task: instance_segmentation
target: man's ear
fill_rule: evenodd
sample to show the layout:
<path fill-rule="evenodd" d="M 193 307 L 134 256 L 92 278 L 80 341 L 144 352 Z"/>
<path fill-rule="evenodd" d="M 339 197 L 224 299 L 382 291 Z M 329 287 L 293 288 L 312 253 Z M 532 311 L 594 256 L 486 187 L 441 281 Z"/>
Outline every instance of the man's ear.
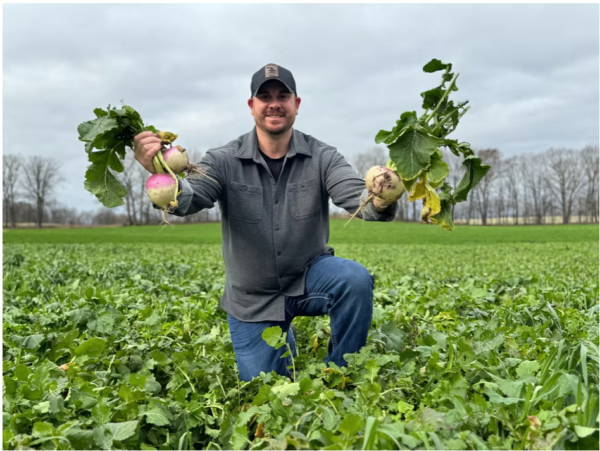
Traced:
<path fill-rule="evenodd" d="M 298 111 L 301 102 L 301 98 L 297 97 L 295 99 L 296 108 Z M 296 114 L 298 114 L 297 112 Z"/>
<path fill-rule="evenodd" d="M 250 98 L 248 101 L 248 107 L 249 105 L 251 112 L 253 108 L 253 98 Z"/>

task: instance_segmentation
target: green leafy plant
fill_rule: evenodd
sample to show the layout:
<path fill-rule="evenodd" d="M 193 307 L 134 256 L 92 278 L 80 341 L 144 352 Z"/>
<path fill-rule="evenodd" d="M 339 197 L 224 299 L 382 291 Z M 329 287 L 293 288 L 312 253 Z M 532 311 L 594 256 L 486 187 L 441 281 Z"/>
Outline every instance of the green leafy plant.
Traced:
<path fill-rule="evenodd" d="M 469 192 L 485 175 L 491 167 L 482 164 L 481 159 L 476 156 L 468 143 L 446 138 L 456 129 L 461 118 L 471 108 L 466 106 L 468 101 L 456 103 L 449 99 L 451 93 L 458 90 L 456 83 L 459 74 L 452 73 L 452 64 L 433 59 L 422 68 L 427 73 L 443 71 L 441 85 L 422 93 L 424 112 L 418 117 L 415 111 L 403 112 L 391 131 L 380 130 L 376 135 L 375 142 L 384 144 L 388 147 L 390 160 L 386 166 L 398 173 L 405 188 L 409 193 L 409 201 L 423 200 L 422 218 L 424 222 L 431 222 L 439 225 L 446 230 L 453 230 L 452 206 L 459 202 L 465 201 Z M 456 188 L 451 186 L 445 180 L 449 172 L 449 166 L 444 160 L 440 147 L 446 147 L 457 156 L 463 155 L 466 172 Z"/>
<path fill-rule="evenodd" d="M 293 360 L 293 379 L 270 372 L 247 382 L 240 381 L 226 314 L 219 306 L 225 279 L 220 244 L 191 244 L 168 256 L 155 244 L 4 244 L 3 252 L 3 449 L 360 449 L 598 449 L 599 318 L 598 247 L 585 243 L 498 243 L 490 245 L 337 244 L 336 255 L 359 261 L 375 276 L 373 317 L 366 346 L 356 353 L 344 355 L 348 366 L 324 365 L 331 333 L 329 317 L 297 317 L 299 354 Z M 270 346 L 287 346 L 287 338 L 277 326 L 264 333 Z M 438 263 L 442 251 L 445 264 Z"/>
<path fill-rule="evenodd" d="M 138 112 L 131 107 L 126 105 L 119 109 L 108 105 L 107 109 L 96 108 L 94 112 L 96 119 L 81 123 L 78 127 L 79 140 L 85 142 L 85 147 L 90 164 L 86 172 L 85 189 L 94 194 L 103 205 L 110 208 L 123 205 L 123 199 L 127 194 L 127 190 L 115 176 L 112 171 L 123 172 L 124 168 L 121 162 L 125 157 L 126 148 L 133 149 L 135 135 L 145 131 L 158 132 L 152 125 L 145 126 Z"/>
<path fill-rule="evenodd" d="M 108 105 L 107 109 L 95 108 L 96 119 L 81 123 L 78 127 L 79 140 L 84 142 L 90 165 L 86 172 L 84 185 L 85 189 L 94 194 L 103 205 L 110 208 L 125 204 L 123 199 L 128 193 L 126 189 L 112 172 L 123 172 L 124 168 L 121 162 L 125 157 L 126 148 L 134 149 L 134 136 L 145 131 L 151 131 L 161 139 L 162 149 L 153 157 L 153 165 L 156 173 L 149 178 L 146 186 L 148 195 L 152 201 L 163 209 L 163 217 L 168 208 L 177 206 L 176 196 L 180 193 L 176 173 L 197 173 L 205 176 L 204 172 L 195 165 L 190 165 L 185 149 L 180 146 L 167 148 L 178 136 L 170 132 L 158 131 L 151 125 L 144 125 L 139 113 L 131 107 L 126 105 L 119 109 Z"/>
<path fill-rule="evenodd" d="M 282 329 L 278 326 L 276 326 L 267 328 L 263 331 L 262 336 L 263 340 L 270 346 L 277 350 L 283 346 L 287 346 L 287 351 L 280 358 L 285 358 L 290 356 L 292 364 L 293 375 L 293 379 L 296 380 L 296 373 L 294 359 L 292 351 L 287 340 L 287 333 L 282 333 Z"/>

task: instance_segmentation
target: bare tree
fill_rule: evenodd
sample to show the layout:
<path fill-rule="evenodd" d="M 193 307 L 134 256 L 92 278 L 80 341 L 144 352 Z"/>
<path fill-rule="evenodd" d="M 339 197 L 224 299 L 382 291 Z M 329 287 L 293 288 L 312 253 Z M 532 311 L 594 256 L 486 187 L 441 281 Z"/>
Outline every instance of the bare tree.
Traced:
<path fill-rule="evenodd" d="M 510 171 L 509 162 L 506 160 L 501 159 L 498 163 L 495 182 L 492 187 L 494 198 L 493 202 L 497 224 L 503 224 L 505 222 L 509 207 L 509 201 L 508 175 Z"/>
<path fill-rule="evenodd" d="M 470 226 L 473 215 L 473 211 L 475 210 L 474 205 L 475 204 L 474 200 L 475 194 L 475 189 L 478 187 L 475 187 L 471 192 L 469 196 L 467 212 L 466 217 L 468 226 L 469 224 Z"/>
<path fill-rule="evenodd" d="M 501 152 L 497 149 L 484 149 L 477 152 L 477 156 L 482 159 L 482 163 L 491 166 L 491 168 L 474 189 L 472 193 L 474 200 L 475 207 L 478 211 L 480 215 L 482 225 L 487 225 L 487 221 L 490 210 L 490 199 L 493 183 L 499 175 L 499 165 L 502 158 Z"/>
<path fill-rule="evenodd" d="M 38 227 L 41 228 L 43 220 L 45 203 L 48 201 L 58 183 L 62 181 L 59 170 L 60 168 L 59 162 L 55 159 L 37 156 L 32 156 L 24 165 L 24 173 L 25 177 L 23 187 L 28 197 L 30 197 L 35 205 Z"/>
<path fill-rule="evenodd" d="M 381 165 L 386 165 L 389 160 L 388 152 L 385 148 L 374 146 L 367 151 L 363 153 L 359 153 L 354 159 L 353 164 L 358 174 L 362 177 L 364 177 L 369 169 L 374 166 Z"/>
<path fill-rule="evenodd" d="M 554 204 L 549 186 L 546 182 L 548 175 L 548 163 L 544 154 L 539 154 L 528 156 L 522 156 L 522 163 L 520 167 L 520 172 L 524 186 L 525 206 L 525 217 L 532 215 L 534 223 L 538 225 L 544 223 L 547 215 L 552 209 Z"/>
<path fill-rule="evenodd" d="M 558 148 L 551 148 L 545 153 L 548 163 L 548 173 L 547 184 L 558 204 L 562 217 L 563 224 L 569 223 L 574 201 L 577 193 L 582 184 L 580 161 L 576 152 L 570 149 Z"/>
<path fill-rule="evenodd" d="M 185 223 L 203 222 L 207 222 L 209 219 L 209 209 L 204 209 L 192 215 L 186 215 L 180 220 Z M 191 147 L 186 149 L 188 154 L 189 161 L 193 164 L 197 164 L 201 161 L 203 156 L 202 152 L 195 147 Z"/>
<path fill-rule="evenodd" d="M 399 205 L 398 211 L 396 216 L 399 220 L 404 221 L 408 219 L 408 193 L 404 193 L 398 202 L 398 207 Z"/>
<path fill-rule="evenodd" d="M 520 212 L 519 205 L 520 198 L 523 186 L 520 167 L 523 163 L 523 158 L 520 156 L 514 156 L 506 161 L 504 174 L 507 187 L 508 195 L 509 208 L 512 209 L 514 220 L 514 225 L 518 225 Z"/>
<path fill-rule="evenodd" d="M 93 221 L 94 213 L 90 211 L 84 211 L 79 213 L 77 220 L 77 224 L 86 225 L 92 225 Z"/>
<path fill-rule="evenodd" d="M 146 190 L 146 181 L 150 175 L 141 165 L 137 165 L 135 170 L 137 177 L 136 176 L 137 190 L 137 200 L 139 207 L 139 220 L 138 224 L 151 224 L 151 210 L 154 211 L 152 204 L 147 195 Z"/>
<path fill-rule="evenodd" d="M 69 208 L 63 205 L 55 200 L 52 199 L 46 202 L 46 208 L 48 221 L 55 224 L 75 225 L 80 223 L 80 213 L 74 208 Z"/>
<path fill-rule="evenodd" d="M 591 222 L 598 222 L 599 198 L 598 200 L 599 186 L 599 168 L 600 158 L 598 145 L 588 145 L 579 153 L 582 160 L 581 165 L 584 169 L 586 180 L 585 211 L 585 216 L 590 218 Z"/>
<path fill-rule="evenodd" d="M 450 151 L 445 148 L 442 148 L 443 160 L 448 164 L 449 168 L 449 173 L 446 180 L 452 187 L 457 187 L 464 174 L 466 169 L 462 163 L 462 159 L 454 154 Z M 452 207 L 452 213 L 454 217 L 455 207 L 455 204 Z"/>
<path fill-rule="evenodd" d="M 578 223 L 580 223 L 580 224 L 584 222 L 583 220 L 586 216 L 586 198 L 583 196 L 578 196 L 576 200 L 577 208 Z"/>
<path fill-rule="evenodd" d="M 20 156 L 8 154 L 3 156 L 3 191 L 4 213 L 4 219 L 5 225 L 8 225 L 9 219 L 13 228 L 16 228 L 16 203 L 19 193 L 18 189 L 21 175 L 20 171 L 22 164 Z"/>
<path fill-rule="evenodd" d="M 138 212 L 138 199 L 134 191 L 138 184 L 139 171 L 137 169 L 139 163 L 135 160 L 133 152 L 127 152 L 123 165 L 124 167 L 124 171 L 116 176 L 126 189 L 127 189 L 128 193 L 125 197 L 125 203 L 127 218 L 127 225 L 136 225 L 139 223 Z"/>

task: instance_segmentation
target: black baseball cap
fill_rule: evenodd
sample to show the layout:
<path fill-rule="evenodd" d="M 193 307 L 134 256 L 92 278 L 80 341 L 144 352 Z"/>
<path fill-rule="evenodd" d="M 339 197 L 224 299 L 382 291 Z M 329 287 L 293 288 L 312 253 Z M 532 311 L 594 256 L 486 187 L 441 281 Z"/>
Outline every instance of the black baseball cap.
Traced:
<path fill-rule="evenodd" d="M 251 96 L 255 97 L 260 87 L 266 82 L 274 79 L 284 84 L 289 91 L 297 95 L 294 77 L 290 71 L 282 67 L 275 64 L 267 64 L 256 72 L 252 77 L 251 86 Z"/>

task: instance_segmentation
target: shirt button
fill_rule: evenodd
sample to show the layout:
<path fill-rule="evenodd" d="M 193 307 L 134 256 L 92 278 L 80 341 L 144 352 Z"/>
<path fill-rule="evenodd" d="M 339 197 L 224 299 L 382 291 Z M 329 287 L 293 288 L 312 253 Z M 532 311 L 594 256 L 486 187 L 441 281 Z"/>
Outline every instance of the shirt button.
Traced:
<path fill-rule="evenodd" d="M 278 251 L 277 254 L 279 256 L 281 256 L 281 251 Z"/>
<path fill-rule="evenodd" d="M 279 231 L 279 227 L 276 227 L 275 230 L 278 231 Z"/>
<path fill-rule="evenodd" d="M 278 204 L 278 200 L 275 200 L 275 204 Z"/>

